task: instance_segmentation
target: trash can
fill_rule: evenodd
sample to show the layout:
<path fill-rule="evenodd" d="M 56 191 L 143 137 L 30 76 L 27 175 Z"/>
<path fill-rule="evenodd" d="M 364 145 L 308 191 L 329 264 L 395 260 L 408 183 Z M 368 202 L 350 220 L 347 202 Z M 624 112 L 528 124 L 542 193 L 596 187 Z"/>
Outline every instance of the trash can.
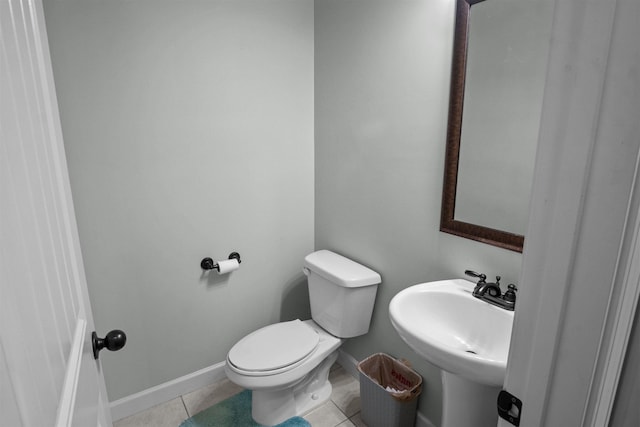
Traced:
<path fill-rule="evenodd" d="M 420 375 L 404 363 L 384 353 L 378 353 L 368 357 L 359 363 L 357 367 L 360 374 L 361 416 L 363 422 L 369 427 L 413 427 L 415 422 L 418 399 L 422 389 L 422 379 Z"/>

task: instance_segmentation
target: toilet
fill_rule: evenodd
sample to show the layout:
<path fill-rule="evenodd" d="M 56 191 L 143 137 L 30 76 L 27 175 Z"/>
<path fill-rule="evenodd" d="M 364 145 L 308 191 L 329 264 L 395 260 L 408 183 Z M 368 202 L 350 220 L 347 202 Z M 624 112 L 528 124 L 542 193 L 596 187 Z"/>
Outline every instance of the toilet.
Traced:
<path fill-rule="evenodd" d="M 380 275 L 374 271 L 349 259 L 328 250 L 320 250 L 307 255 L 304 260 L 303 272 L 307 276 L 312 320 L 295 320 L 268 325 L 249 334 L 236 343 L 227 354 L 225 372 L 229 380 L 243 388 L 252 390 L 252 417 L 257 423 L 269 426 L 279 424 L 289 418 L 302 415 L 326 402 L 330 397 L 332 386 L 328 379 L 330 368 L 338 356 L 338 350 L 345 339 L 362 335 L 368 332 L 378 285 L 381 281 Z"/>

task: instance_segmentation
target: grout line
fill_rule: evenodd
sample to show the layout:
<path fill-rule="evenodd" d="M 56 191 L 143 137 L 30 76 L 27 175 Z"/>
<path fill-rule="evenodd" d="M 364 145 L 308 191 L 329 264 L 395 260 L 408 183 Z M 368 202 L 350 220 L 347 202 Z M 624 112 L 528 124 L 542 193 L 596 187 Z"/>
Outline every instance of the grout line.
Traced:
<path fill-rule="evenodd" d="M 354 421 L 355 417 L 360 415 L 361 411 L 359 411 L 357 412 L 347 419 L 354 425 L 357 424 Z"/>
<path fill-rule="evenodd" d="M 187 413 L 187 418 L 190 418 L 192 416 L 189 412 L 188 408 L 187 408 L 182 395 L 181 394 L 180 398 L 186 413 Z"/>

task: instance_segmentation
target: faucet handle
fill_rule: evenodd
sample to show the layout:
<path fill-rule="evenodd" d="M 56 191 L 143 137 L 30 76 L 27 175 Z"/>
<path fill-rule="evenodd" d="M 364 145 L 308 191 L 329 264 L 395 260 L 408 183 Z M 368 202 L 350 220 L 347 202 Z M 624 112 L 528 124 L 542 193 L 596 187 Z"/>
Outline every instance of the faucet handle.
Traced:
<path fill-rule="evenodd" d="M 482 283 L 485 282 L 487 276 L 485 274 L 474 272 L 476 271 L 469 270 L 465 270 L 465 275 L 466 275 L 480 279 L 478 283 Z"/>
<path fill-rule="evenodd" d="M 516 294 L 517 288 L 514 284 L 509 284 L 508 286 L 508 290 L 505 292 L 503 297 L 505 301 L 511 302 L 515 302 L 516 298 Z"/>
<path fill-rule="evenodd" d="M 500 285 L 501 276 L 496 276 L 496 285 L 500 286 L 498 285 Z"/>

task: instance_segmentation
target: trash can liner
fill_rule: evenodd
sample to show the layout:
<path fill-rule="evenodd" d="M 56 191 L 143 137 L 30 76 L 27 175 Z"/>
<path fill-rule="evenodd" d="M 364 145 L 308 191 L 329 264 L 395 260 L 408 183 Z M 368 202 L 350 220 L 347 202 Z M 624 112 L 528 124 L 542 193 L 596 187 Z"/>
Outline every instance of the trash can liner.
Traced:
<path fill-rule="evenodd" d="M 360 380 L 361 410 L 361 419 L 368 427 L 415 427 L 418 399 L 422 389 L 422 377 L 405 363 L 379 352 L 367 358 L 358 364 Z"/>
<path fill-rule="evenodd" d="M 383 353 L 378 353 L 370 356 L 358 364 L 358 370 L 367 377 L 374 381 L 384 389 L 395 399 L 399 401 L 408 401 L 418 397 L 422 389 L 422 380 L 421 376 L 408 366 L 408 362 L 395 359 L 390 356 Z"/>

